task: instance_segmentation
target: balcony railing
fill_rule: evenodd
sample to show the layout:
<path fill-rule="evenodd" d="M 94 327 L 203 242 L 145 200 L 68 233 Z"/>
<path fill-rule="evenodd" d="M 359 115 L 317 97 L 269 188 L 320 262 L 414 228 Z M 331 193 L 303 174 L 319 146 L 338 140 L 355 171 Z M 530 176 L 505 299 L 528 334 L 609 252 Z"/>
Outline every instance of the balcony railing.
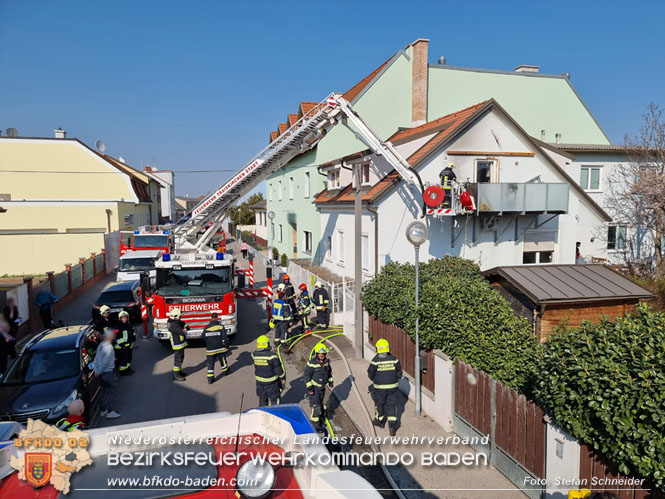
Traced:
<path fill-rule="evenodd" d="M 564 214 L 568 212 L 569 194 L 569 185 L 565 183 L 480 183 L 476 184 L 468 184 L 467 188 L 470 194 L 474 197 L 477 213 L 541 213 Z"/>

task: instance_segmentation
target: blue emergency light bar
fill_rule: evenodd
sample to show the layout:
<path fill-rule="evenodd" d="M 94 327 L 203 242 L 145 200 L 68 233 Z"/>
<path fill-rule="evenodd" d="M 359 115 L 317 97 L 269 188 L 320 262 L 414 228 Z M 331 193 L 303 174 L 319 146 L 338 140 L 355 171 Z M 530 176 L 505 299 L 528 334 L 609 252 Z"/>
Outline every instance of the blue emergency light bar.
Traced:
<path fill-rule="evenodd" d="M 167 234 L 170 232 L 168 230 L 164 230 L 163 233 L 163 234 Z"/>
<path fill-rule="evenodd" d="M 224 253 L 222 252 L 217 252 L 216 255 L 216 260 L 223 260 L 224 258 Z"/>
<path fill-rule="evenodd" d="M 134 234 L 140 234 L 140 231 L 136 230 L 135 232 L 134 230 Z"/>
<path fill-rule="evenodd" d="M 171 255 L 168 253 L 164 253 L 162 256 L 163 261 L 165 262 L 169 262 L 171 259 Z"/>

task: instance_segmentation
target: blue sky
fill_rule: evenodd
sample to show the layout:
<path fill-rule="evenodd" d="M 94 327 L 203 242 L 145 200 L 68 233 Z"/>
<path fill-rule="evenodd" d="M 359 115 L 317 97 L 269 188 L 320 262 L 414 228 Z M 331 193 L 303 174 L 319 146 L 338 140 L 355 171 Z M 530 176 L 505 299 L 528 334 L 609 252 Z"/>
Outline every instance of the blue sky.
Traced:
<path fill-rule="evenodd" d="M 320 100 L 332 91 L 345 91 L 396 51 L 419 37 L 430 38 L 430 63 L 443 54 L 451 65 L 511 70 L 518 64 L 538 64 L 544 73 L 571 73 L 573 85 L 613 142 L 622 143 L 624 134 L 638 131 L 641 114 L 651 100 L 665 107 L 665 1 L 507 2 L 490 1 L 274 2 L 179 1 L 61 1 L 0 0 L 0 130 L 15 126 L 23 136 L 51 136 L 58 126 L 91 145 L 98 139 L 105 141 L 109 155 L 122 156 L 135 167 L 147 164 L 178 171 L 220 169 L 237 170 L 267 144 L 269 132 L 304 100 Z M 230 174 L 222 173 L 177 173 L 177 194 L 203 195 Z"/>

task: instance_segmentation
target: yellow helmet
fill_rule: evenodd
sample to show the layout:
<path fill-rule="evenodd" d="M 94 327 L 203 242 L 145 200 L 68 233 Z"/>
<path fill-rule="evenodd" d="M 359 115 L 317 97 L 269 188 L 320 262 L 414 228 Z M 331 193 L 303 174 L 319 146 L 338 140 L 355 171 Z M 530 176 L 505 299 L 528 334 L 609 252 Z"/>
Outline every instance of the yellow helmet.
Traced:
<path fill-rule="evenodd" d="M 256 343 L 256 347 L 259 349 L 267 349 L 269 345 L 269 339 L 266 335 L 262 335 L 257 338 Z"/>
<path fill-rule="evenodd" d="M 322 353 L 326 354 L 329 353 L 329 350 L 327 346 L 322 343 L 318 343 L 315 347 L 314 349 L 315 353 Z"/>
<path fill-rule="evenodd" d="M 106 305 L 102 305 L 99 310 L 100 314 L 102 315 L 106 313 L 110 313 L 110 307 Z"/>
<path fill-rule="evenodd" d="M 379 339 L 376 344 L 376 347 L 377 353 L 389 353 L 390 349 L 389 342 L 385 339 Z"/>
<path fill-rule="evenodd" d="M 178 319 L 181 317 L 182 311 L 178 308 L 172 308 L 169 313 L 170 317 L 174 319 Z"/>

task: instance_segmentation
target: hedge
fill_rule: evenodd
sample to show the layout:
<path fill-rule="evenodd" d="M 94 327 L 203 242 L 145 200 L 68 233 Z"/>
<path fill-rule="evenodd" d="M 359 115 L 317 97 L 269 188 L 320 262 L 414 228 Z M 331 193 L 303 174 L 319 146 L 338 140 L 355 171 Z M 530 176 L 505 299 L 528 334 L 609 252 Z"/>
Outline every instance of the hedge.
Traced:
<path fill-rule="evenodd" d="M 577 330 L 560 332 L 552 336 L 544 348 L 541 371 L 535 393 L 537 399 L 569 433 L 605 455 L 617 465 L 621 473 L 652 479 L 658 488 L 665 489 L 665 314 L 652 312 L 642 303 L 635 314 L 617 318 L 613 323 L 606 319 L 597 324 L 586 322 Z"/>
<path fill-rule="evenodd" d="M 507 302 L 499 295 L 482 275 L 474 262 L 451 256 L 447 256 L 420 265 L 420 344 L 423 349 L 441 349 L 452 357 L 458 358 L 489 374 L 508 386 L 528 395 L 534 374 L 537 367 L 541 348 L 526 321 L 516 316 Z M 374 278 L 363 286 L 362 301 L 367 311 L 384 322 L 394 324 L 415 336 L 415 269 L 414 265 L 391 262 L 383 267 Z"/>

